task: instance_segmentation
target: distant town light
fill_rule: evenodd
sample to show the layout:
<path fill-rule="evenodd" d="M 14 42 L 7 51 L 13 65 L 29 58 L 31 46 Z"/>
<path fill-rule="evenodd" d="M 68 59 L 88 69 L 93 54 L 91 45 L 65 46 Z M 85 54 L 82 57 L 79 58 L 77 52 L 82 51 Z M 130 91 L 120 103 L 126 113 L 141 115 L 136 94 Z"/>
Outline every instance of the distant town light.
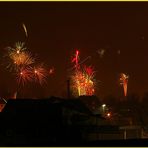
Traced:
<path fill-rule="evenodd" d="M 107 113 L 107 117 L 110 117 L 112 115 L 109 113 Z"/>
<path fill-rule="evenodd" d="M 102 106 L 103 108 L 106 107 L 106 104 L 103 104 Z"/>

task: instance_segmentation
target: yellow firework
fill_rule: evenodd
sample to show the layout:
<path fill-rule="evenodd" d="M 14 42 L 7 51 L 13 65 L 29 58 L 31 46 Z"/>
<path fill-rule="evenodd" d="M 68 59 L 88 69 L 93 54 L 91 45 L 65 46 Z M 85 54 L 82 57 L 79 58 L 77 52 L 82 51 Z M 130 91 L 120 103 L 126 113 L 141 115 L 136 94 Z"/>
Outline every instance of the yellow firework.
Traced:
<path fill-rule="evenodd" d="M 29 52 L 27 52 L 23 51 L 25 52 L 21 52 L 18 54 L 12 54 L 10 58 L 11 58 L 16 66 L 25 66 L 33 64 L 35 61 L 35 60 L 31 55 Z"/>
<path fill-rule="evenodd" d="M 95 84 L 94 75 L 95 74 L 91 75 L 86 71 L 84 70 L 86 69 L 81 69 L 74 71 L 74 75 L 73 73 L 71 77 L 72 83 L 72 90 L 74 95 L 76 96 L 80 96 L 84 95 L 91 96 L 95 94 Z"/>
<path fill-rule="evenodd" d="M 10 47 L 6 48 L 8 49 L 8 52 L 7 57 L 9 57 L 9 62 L 7 66 L 7 68 L 18 70 L 20 68 L 27 66 L 29 66 L 35 62 L 35 60 L 32 56 L 30 52 L 26 51 L 25 43 L 21 42 L 17 42 L 14 47 Z"/>

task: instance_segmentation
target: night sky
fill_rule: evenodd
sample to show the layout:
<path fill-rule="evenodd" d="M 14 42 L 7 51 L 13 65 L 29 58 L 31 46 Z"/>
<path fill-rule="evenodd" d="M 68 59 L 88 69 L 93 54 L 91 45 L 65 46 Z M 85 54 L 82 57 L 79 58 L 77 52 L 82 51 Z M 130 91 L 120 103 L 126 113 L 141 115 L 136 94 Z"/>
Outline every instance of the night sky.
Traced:
<path fill-rule="evenodd" d="M 96 72 L 96 79 L 98 82 L 96 95 L 102 97 L 110 95 L 120 97 L 118 96 L 123 96 L 123 91 L 119 83 L 119 74 L 122 72 L 129 75 L 128 94 L 132 94 L 135 93 L 141 96 L 146 92 L 148 92 L 148 59 L 147 61 L 148 53 L 148 2 L 139 3 L 141 2 L 0 2 L 0 68 L 0 96 L 8 96 L 15 92 L 15 82 L 13 78 L 14 75 L 5 69 L 5 60 L 3 56 L 6 52 L 5 48 L 8 46 L 13 46 L 17 41 L 21 41 L 25 42 L 28 50 L 37 57 L 38 61 L 44 62 L 46 66 L 55 68 L 55 73 L 47 79 L 47 85 L 40 86 L 37 84 L 28 84 L 24 87 L 23 94 L 24 97 L 39 97 L 58 96 L 62 97 L 66 95 L 66 82 L 69 72 L 67 71 L 71 66 L 71 58 L 75 52 L 75 48 L 80 50 L 80 59 L 82 60 L 91 55 L 91 58 L 84 63 L 87 65 L 92 65 Z M 97 51 L 100 49 L 105 49 L 105 54 L 101 59 Z M 28 33 L 28 37 L 26 38 L 24 31 L 22 27 L 22 23 L 25 23 Z M 118 50 L 120 50 L 121 54 L 118 54 Z"/>

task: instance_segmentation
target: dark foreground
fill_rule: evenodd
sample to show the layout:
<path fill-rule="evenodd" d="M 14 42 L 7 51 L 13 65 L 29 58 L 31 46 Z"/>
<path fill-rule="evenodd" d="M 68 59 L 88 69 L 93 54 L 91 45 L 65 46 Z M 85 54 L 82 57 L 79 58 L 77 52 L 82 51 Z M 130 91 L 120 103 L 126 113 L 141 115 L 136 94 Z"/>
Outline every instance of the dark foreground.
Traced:
<path fill-rule="evenodd" d="M 67 122 L 68 118 L 66 113 L 63 117 L 63 108 L 67 108 L 70 104 L 61 103 L 47 100 L 42 100 L 44 101 L 39 100 L 33 101 L 35 100 L 10 100 L 7 104 L 3 111 L 0 115 L 0 146 L 38 146 L 66 146 L 70 147 L 75 146 L 148 146 L 148 139 L 133 139 L 121 140 L 123 139 L 117 140 L 92 140 L 90 141 L 83 138 L 85 134 L 87 127 L 84 131 L 84 126 L 76 124 L 77 123 L 73 121 L 71 124 Z M 92 129 L 91 125 L 87 125 L 88 129 Z M 71 114 L 73 104 L 69 113 Z M 118 129 L 114 128 L 117 133 Z M 87 111 L 87 116 L 89 113 Z M 66 110 L 66 112 L 68 111 L 70 110 Z"/>

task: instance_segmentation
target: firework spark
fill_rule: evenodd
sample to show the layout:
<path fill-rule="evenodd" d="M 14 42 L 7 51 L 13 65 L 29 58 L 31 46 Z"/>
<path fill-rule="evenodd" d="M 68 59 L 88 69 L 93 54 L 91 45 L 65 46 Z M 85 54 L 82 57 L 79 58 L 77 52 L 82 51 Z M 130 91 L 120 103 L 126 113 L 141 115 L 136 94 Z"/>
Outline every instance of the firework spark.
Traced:
<path fill-rule="evenodd" d="M 85 95 L 93 95 L 94 93 L 94 83 L 92 79 L 90 79 L 90 77 L 85 73 L 81 72 L 77 72 L 73 77 L 73 87 L 76 91 L 77 89 L 78 95 L 78 96 Z"/>
<path fill-rule="evenodd" d="M 120 56 L 121 51 L 119 50 L 118 49 L 117 54 L 119 54 Z"/>
<path fill-rule="evenodd" d="M 49 75 L 54 74 L 55 69 L 53 68 L 55 67 L 49 69 L 49 74 L 51 74 Z"/>
<path fill-rule="evenodd" d="M 16 54 L 20 54 L 18 53 L 22 52 L 26 50 L 26 47 L 24 47 L 25 45 L 25 43 L 23 42 L 16 42 L 14 46 L 15 47 L 8 47 L 9 53 L 9 55 L 14 54 L 15 53 Z"/>
<path fill-rule="evenodd" d="M 35 61 L 31 54 L 32 53 L 26 52 L 22 52 L 18 54 L 13 54 L 11 57 L 11 58 L 16 66 L 25 66 L 33 64 Z"/>
<path fill-rule="evenodd" d="M 76 50 L 76 52 L 74 58 L 72 59 L 72 63 L 75 63 L 75 68 L 78 69 L 79 67 L 79 50 Z"/>
<path fill-rule="evenodd" d="M 44 67 L 43 64 L 38 65 L 40 66 L 35 66 L 33 70 L 34 75 L 35 77 L 35 81 L 40 83 L 41 85 L 45 82 L 46 82 L 47 75 L 48 73 Z"/>
<path fill-rule="evenodd" d="M 26 37 L 28 37 L 27 29 L 24 23 L 22 23 L 22 26 L 25 32 Z"/>
<path fill-rule="evenodd" d="M 43 65 L 44 64 L 37 65 L 39 66 L 34 66 L 34 65 L 36 61 L 34 57 L 32 55 L 30 51 L 29 53 L 26 49 L 25 44 L 24 42 L 18 42 L 12 47 L 8 47 L 7 50 L 7 54 L 5 55 L 5 59 L 7 56 L 9 62 L 6 68 L 9 68 L 14 75 L 15 75 L 16 83 L 16 92 L 13 98 L 16 98 L 17 96 L 17 92 L 19 95 L 19 91 L 22 89 L 20 88 L 25 86 L 23 85 L 30 84 L 36 82 L 40 84 L 41 85 L 46 82 L 46 79 L 49 74 L 53 74 L 54 73 L 54 69 L 53 67 L 47 71 L 46 70 Z"/>
<path fill-rule="evenodd" d="M 85 63 L 83 62 L 85 62 L 90 59 L 91 59 L 91 56 L 89 56 L 84 59 L 85 60 L 80 61 L 78 65 L 79 65 L 77 69 L 83 64 Z M 76 65 L 74 65 L 74 66 L 66 70 L 70 71 L 74 70 L 76 67 Z"/>
<path fill-rule="evenodd" d="M 90 77 L 93 77 L 94 73 L 92 66 L 88 66 L 88 67 L 84 65 L 84 69 L 86 74 Z"/>
<path fill-rule="evenodd" d="M 92 68 L 90 67 L 86 67 L 86 66 L 82 68 L 76 71 L 77 70 L 75 70 L 73 75 L 71 76 L 72 84 L 73 91 L 76 96 L 89 95 L 89 96 L 94 95 L 95 91 L 95 87 L 94 72 Z"/>
<path fill-rule="evenodd" d="M 71 75 L 72 85 L 73 92 L 76 96 L 87 95 L 94 95 L 95 91 L 95 87 L 94 74 L 93 68 L 90 66 L 84 66 L 81 64 L 85 63 L 83 62 L 90 58 L 90 56 L 88 57 L 80 63 L 79 61 L 80 61 L 79 55 L 80 53 L 77 49 L 75 55 L 76 56 L 72 59 L 72 63 L 74 63 L 74 67 L 75 67 L 73 74 Z"/>
<path fill-rule="evenodd" d="M 19 69 L 25 66 L 28 66 L 34 63 L 35 61 L 35 60 L 32 56 L 30 52 L 26 51 L 26 47 L 24 47 L 25 43 L 19 42 L 17 42 L 13 48 L 11 47 L 6 48 L 8 49 L 8 56 L 6 57 L 9 57 L 10 61 L 8 64 L 7 68 L 11 69 L 10 70 L 14 69 L 18 71 L 18 69 Z"/>
<path fill-rule="evenodd" d="M 128 80 L 129 76 L 125 75 L 127 74 L 121 73 L 120 76 L 120 84 L 123 85 L 124 93 L 125 98 L 127 95 L 127 90 Z"/>
<path fill-rule="evenodd" d="M 103 57 L 105 53 L 105 49 L 100 49 L 96 51 L 98 52 L 96 53 L 100 54 L 99 55 L 101 59 Z"/>
<path fill-rule="evenodd" d="M 84 66 L 84 72 L 83 72 L 85 75 L 85 81 L 86 85 L 85 83 L 86 89 L 85 87 L 86 91 L 86 95 L 93 95 L 95 92 L 95 88 L 94 90 L 95 86 L 95 78 L 94 80 L 95 73 L 92 67 L 90 66 L 86 67 L 88 66 Z"/>
<path fill-rule="evenodd" d="M 24 87 L 25 83 L 33 81 L 32 68 L 30 67 L 26 67 L 28 68 L 20 68 L 19 72 L 17 74 L 17 80 L 18 84 L 22 84 Z"/>
<path fill-rule="evenodd" d="M 79 63 L 79 65 L 83 64 L 85 62 L 89 59 L 91 59 L 91 56 L 86 57 L 82 62 L 81 60 Z"/>

